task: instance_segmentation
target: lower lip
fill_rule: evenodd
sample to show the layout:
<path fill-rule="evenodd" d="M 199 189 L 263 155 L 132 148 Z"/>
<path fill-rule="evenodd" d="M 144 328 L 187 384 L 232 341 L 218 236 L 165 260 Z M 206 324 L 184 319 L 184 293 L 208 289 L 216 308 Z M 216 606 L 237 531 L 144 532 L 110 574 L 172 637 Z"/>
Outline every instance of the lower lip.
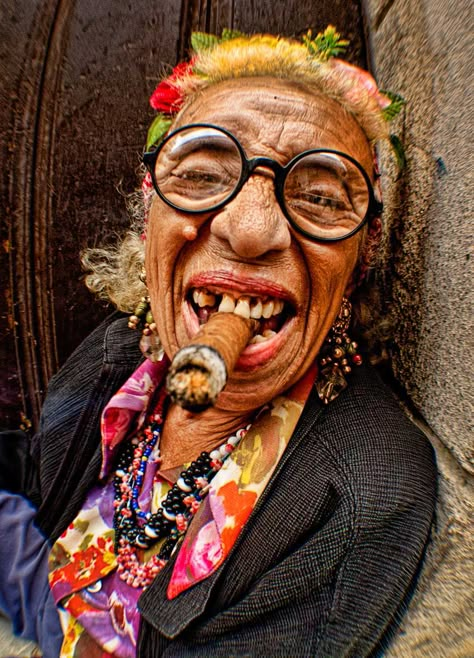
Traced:
<path fill-rule="evenodd" d="M 236 369 L 245 371 L 263 365 L 268 361 L 275 356 L 284 343 L 293 323 L 294 318 L 284 324 L 276 335 L 263 342 L 249 345 L 243 350 L 236 364 Z M 186 330 L 190 338 L 194 336 L 199 331 L 200 327 L 199 321 L 189 302 L 184 302 L 183 317 Z"/>

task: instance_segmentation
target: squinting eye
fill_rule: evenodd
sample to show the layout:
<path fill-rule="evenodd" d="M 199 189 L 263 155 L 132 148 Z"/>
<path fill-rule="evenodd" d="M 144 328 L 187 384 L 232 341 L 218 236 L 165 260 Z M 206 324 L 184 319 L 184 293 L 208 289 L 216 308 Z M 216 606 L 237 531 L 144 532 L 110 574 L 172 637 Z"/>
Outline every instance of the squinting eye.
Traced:
<path fill-rule="evenodd" d="M 344 208 L 344 204 L 334 198 L 318 195 L 307 193 L 301 193 L 293 198 L 307 202 L 311 204 L 335 210 L 342 208 Z"/>
<path fill-rule="evenodd" d="M 208 172 L 194 171 L 186 171 L 181 174 L 179 173 L 173 173 L 174 176 L 182 180 L 189 181 L 195 183 L 222 183 L 222 177 L 214 175 Z"/>

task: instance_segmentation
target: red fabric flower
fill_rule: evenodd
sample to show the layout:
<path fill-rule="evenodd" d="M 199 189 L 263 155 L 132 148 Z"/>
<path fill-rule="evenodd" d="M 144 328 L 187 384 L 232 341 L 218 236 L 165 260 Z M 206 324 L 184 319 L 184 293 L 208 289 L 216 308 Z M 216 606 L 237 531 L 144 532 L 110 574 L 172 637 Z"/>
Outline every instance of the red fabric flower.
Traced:
<path fill-rule="evenodd" d="M 175 66 L 170 76 L 158 84 L 150 98 L 150 106 L 154 109 L 165 114 L 174 114 L 179 110 L 183 103 L 183 98 L 179 89 L 175 86 L 174 82 L 179 79 L 192 72 L 194 62 L 194 58 L 187 62 L 182 62 Z"/>

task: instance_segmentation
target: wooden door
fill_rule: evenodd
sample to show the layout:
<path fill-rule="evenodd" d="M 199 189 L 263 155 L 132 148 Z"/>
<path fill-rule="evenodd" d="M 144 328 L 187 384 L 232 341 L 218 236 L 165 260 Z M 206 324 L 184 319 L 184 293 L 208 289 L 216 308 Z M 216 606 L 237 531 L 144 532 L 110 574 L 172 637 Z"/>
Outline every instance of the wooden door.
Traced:
<path fill-rule="evenodd" d="M 48 380 L 82 339 L 111 309 L 94 301 L 83 284 L 78 255 L 82 247 L 99 245 L 127 228 L 127 216 L 123 195 L 132 191 L 138 183 L 136 174 L 147 128 L 153 116 L 147 100 L 160 75 L 187 54 L 190 34 L 194 29 L 219 33 L 226 26 L 246 32 L 267 32 L 298 36 L 312 28 L 315 33 L 331 22 L 353 43 L 353 61 L 365 64 L 365 51 L 359 0 L 129 0 L 0 0 L 0 154 L 2 164 L 0 184 L 1 205 L 0 298 L 0 427 L 18 427 L 25 416 L 35 429 Z"/>

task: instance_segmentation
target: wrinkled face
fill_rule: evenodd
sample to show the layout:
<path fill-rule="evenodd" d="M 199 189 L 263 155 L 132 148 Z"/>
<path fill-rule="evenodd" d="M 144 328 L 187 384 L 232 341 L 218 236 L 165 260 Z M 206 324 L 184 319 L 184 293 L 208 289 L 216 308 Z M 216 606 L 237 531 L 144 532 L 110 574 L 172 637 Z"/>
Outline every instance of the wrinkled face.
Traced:
<path fill-rule="evenodd" d="M 146 269 L 153 314 L 166 352 L 171 357 L 197 332 L 201 322 L 222 303 L 226 309 L 247 302 L 254 314 L 261 317 L 260 335 L 245 350 L 218 401 L 219 408 L 244 412 L 258 407 L 284 391 L 301 377 L 314 360 L 339 310 L 344 293 L 350 292 L 351 276 L 357 262 L 363 232 L 336 243 L 312 242 L 292 229 L 276 201 L 272 176 L 254 174 L 231 202 L 216 212 L 195 216 L 172 209 L 155 196 L 150 212 L 146 256 Z M 224 82 L 205 90 L 181 115 L 175 126 L 203 122 L 226 128 L 237 137 L 249 158 L 260 156 L 272 158 L 284 165 L 296 155 L 308 149 L 327 148 L 342 151 L 358 160 L 369 174 L 372 170 L 371 150 L 359 126 L 336 102 L 290 82 L 269 78 L 255 78 Z"/>

